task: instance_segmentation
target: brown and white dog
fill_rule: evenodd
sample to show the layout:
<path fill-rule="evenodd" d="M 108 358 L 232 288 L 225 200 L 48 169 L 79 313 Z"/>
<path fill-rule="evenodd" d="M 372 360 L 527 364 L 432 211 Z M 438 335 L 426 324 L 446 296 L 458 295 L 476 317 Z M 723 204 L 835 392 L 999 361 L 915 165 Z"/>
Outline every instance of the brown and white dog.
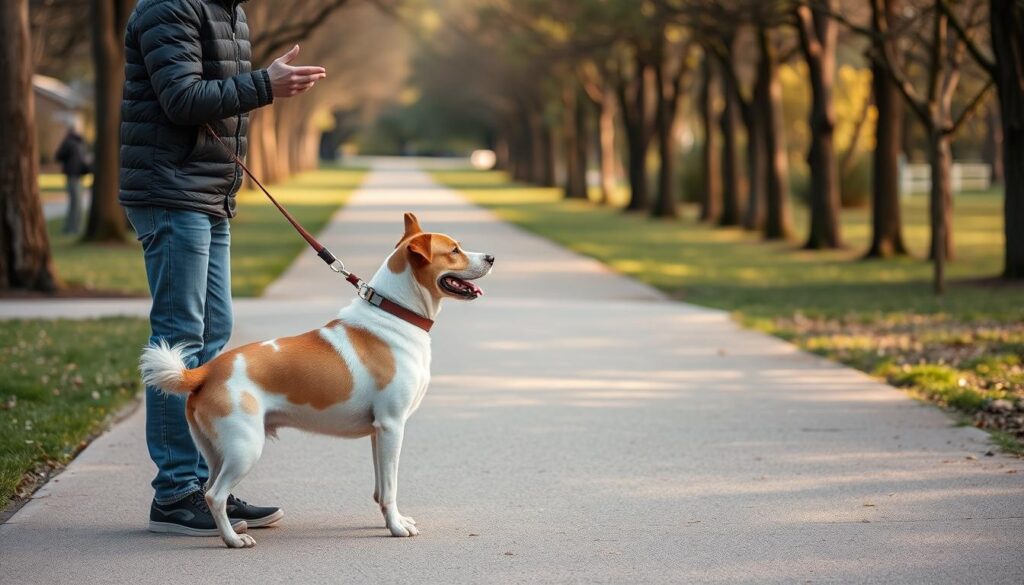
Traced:
<path fill-rule="evenodd" d="M 430 378 L 431 347 L 429 333 L 358 298 L 340 311 L 336 319 L 319 329 L 299 335 L 246 345 L 226 352 L 197 369 L 186 369 L 180 347 L 152 346 L 144 349 L 140 366 L 144 382 L 168 392 L 188 394 L 186 412 L 192 436 L 211 468 L 205 496 L 224 542 L 231 548 L 250 547 L 256 543 L 249 535 L 234 532 L 226 512 L 226 500 L 233 487 L 251 470 L 261 455 L 266 435 L 274 436 L 280 426 L 343 437 L 370 437 L 375 471 L 374 499 L 379 503 L 388 530 L 394 536 L 418 535 L 414 520 L 401 514 L 396 504 L 399 457 L 405 424 L 425 395 Z M 470 300 L 482 295 L 482 290 L 470 281 L 488 275 L 495 260 L 491 255 L 464 251 L 456 240 L 444 234 L 422 232 L 415 215 L 406 213 L 404 237 L 368 284 L 378 293 L 426 318 L 434 319 L 444 298 Z"/>

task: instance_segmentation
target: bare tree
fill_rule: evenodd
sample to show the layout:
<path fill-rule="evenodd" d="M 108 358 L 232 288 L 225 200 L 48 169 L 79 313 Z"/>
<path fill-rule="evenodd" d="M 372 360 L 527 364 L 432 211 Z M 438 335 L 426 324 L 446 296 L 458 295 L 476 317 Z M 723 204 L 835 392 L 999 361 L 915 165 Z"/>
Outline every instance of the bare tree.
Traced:
<path fill-rule="evenodd" d="M 1005 199 L 1004 207 L 1005 259 L 1003 277 L 1007 279 L 1024 279 L 1024 163 L 1024 101 L 1024 4 L 1019 0 L 990 0 L 988 7 L 992 53 L 991 57 L 979 46 L 971 22 L 965 22 L 957 14 L 949 0 L 938 0 L 938 7 L 947 18 L 972 56 L 993 79 L 997 87 L 1002 125 L 1002 147 Z"/>

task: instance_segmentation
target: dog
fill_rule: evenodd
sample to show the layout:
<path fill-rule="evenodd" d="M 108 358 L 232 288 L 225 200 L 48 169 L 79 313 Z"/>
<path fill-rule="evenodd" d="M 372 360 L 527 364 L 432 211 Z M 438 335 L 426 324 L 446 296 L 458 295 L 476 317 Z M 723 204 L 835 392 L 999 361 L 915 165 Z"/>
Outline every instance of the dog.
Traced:
<path fill-rule="evenodd" d="M 192 437 L 209 465 L 210 475 L 205 497 L 224 543 L 231 548 L 254 547 L 253 537 L 233 530 L 226 511 L 227 496 L 260 459 L 266 436 L 276 437 L 277 428 L 286 427 L 347 438 L 370 437 L 375 474 L 374 500 L 378 503 L 387 529 L 397 538 L 418 535 L 415 520 L 401 514 L 396 501 L 399 459 L 405 424 L 424 398 L 430 379 L 431 347 L 427 331 L 358 297 L 325 326 L 303 334 L 250 344 L 225 352 L 199 368 L 186 369 L 182 346 L 169 347 L 166 343 L 144 348 L 140 363 L 143 382 L 169 393 L 187 394 L 186 415 Z M 423 232 L 415 215 L 405 213 L 403 237 L 368 284 L 374 292 L 432 321 L 445 299 L 474 300 L 484 293 L 473 281 L 490 273 L 495 260 L 491 254 L 464 251 L 458 241 L 444 234 Z"/>

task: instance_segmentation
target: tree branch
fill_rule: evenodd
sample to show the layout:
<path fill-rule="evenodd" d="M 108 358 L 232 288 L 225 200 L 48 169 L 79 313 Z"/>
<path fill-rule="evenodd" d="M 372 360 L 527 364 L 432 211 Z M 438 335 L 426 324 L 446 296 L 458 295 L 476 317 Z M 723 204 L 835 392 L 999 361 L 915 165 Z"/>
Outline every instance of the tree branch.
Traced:
<path fill-rule="evenodd" d="M 937 5 L 939 9 L 948 19 L 949 23 L 960 38 L 965 44 L 974 59 L 989 75 L 996 76 L 996 64 L 994 60 L 983 53 L 981 49 L 972 36 L 968 34 L 968 30 L 956 15 L 948 3 L 948 0 L 937 0 Z"/>
<path fill-rule="evenodd" d="M 965 108 L 958 118 L 947 131 L 948 134 L 955 135 L 963 125 L 974 113 L 984 100 L 985 97 L 994 85 L 993 79 L 989 79 L 985 86 L 978 93 Z"/>

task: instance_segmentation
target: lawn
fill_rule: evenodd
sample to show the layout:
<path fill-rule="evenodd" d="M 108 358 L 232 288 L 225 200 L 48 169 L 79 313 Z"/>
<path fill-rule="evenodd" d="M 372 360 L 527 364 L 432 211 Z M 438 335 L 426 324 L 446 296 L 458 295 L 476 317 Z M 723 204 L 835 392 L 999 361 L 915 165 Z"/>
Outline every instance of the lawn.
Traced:
<path fill-rule="evenodd" d="M 0 512 L 4 508 L 24 478 L 31 483 L 38 478 L 34 473 L 66 463 L 96 434 L 104 429 L 109 418 L 137 396 L 139 385 L 137 370 L 138 349 L 145 344 L 149 334 L 148 324 L 144 319 L 111 318 L 87 321 L 45 320 L 0 321 L 0 430 Z"/>
<path fill-rule="evenodd" d="M 235 296 L 257 296 L 305 249 L 306 244 L 259 191 L 242 191 L 238 197 L 238 216 L 231 222 L 232 240 L 232 289 Z M 137 242 L 114 245 L 83 245 L 74 237 L 60 234 L 62 219 L 49 222 L 52 250 L 58 274 L 70 286 L 141 295 L 148 295 L 141 248 Z M 280 185 L 271 188 L 271 192 L 306 228 L 315 233 L 322 228 L 364 178 L 366 171 L 331 168 L 301 174 Z"/>
<path fill-rule="evenodd" d="M 971 416 L 974 423 L 1024 437 L 1024 371 L 1021 367 L 1024 350 L 1024 287 L 973 286 L 966 281 L 994 276 L 1002 269 L 1002 198 L 994 192 L 964 193 L 955 197 L 954 239 L 957 257 L 947 270 L 953 283 L 943 298 L 931 293 L 931 265 L 922 259 L 928 244 L 927 199 L 923 196 L 910 197 L 903 203 L 904 234 L 914 256 L 882 261 L 860 261 L 870 234 L 868 209 L 845 210 L 842 215 L 843 251 L 810 252 L 798 248 L 807 223 L 806 210 L 798 205 L 793 214 L 798 232 L 791 242 L 763 243 L 757 235 L 738 229 L 716 229 L 696 222 L 696 209 L 686 207 L 681 221 L 654 220 L 585 202 L 561 200 L 560 191 L 512 184 L 499 172 L 449 171 L 432 174 L 438 181 L 459 189 L 477 203 L 490 207 L 505 219 L 584 254 L 599 259 L 616 270 L 657 287 L 677 299 L 733 312 L 744 323 L 791 340 L 809 351 L 839 359 Z"/>

